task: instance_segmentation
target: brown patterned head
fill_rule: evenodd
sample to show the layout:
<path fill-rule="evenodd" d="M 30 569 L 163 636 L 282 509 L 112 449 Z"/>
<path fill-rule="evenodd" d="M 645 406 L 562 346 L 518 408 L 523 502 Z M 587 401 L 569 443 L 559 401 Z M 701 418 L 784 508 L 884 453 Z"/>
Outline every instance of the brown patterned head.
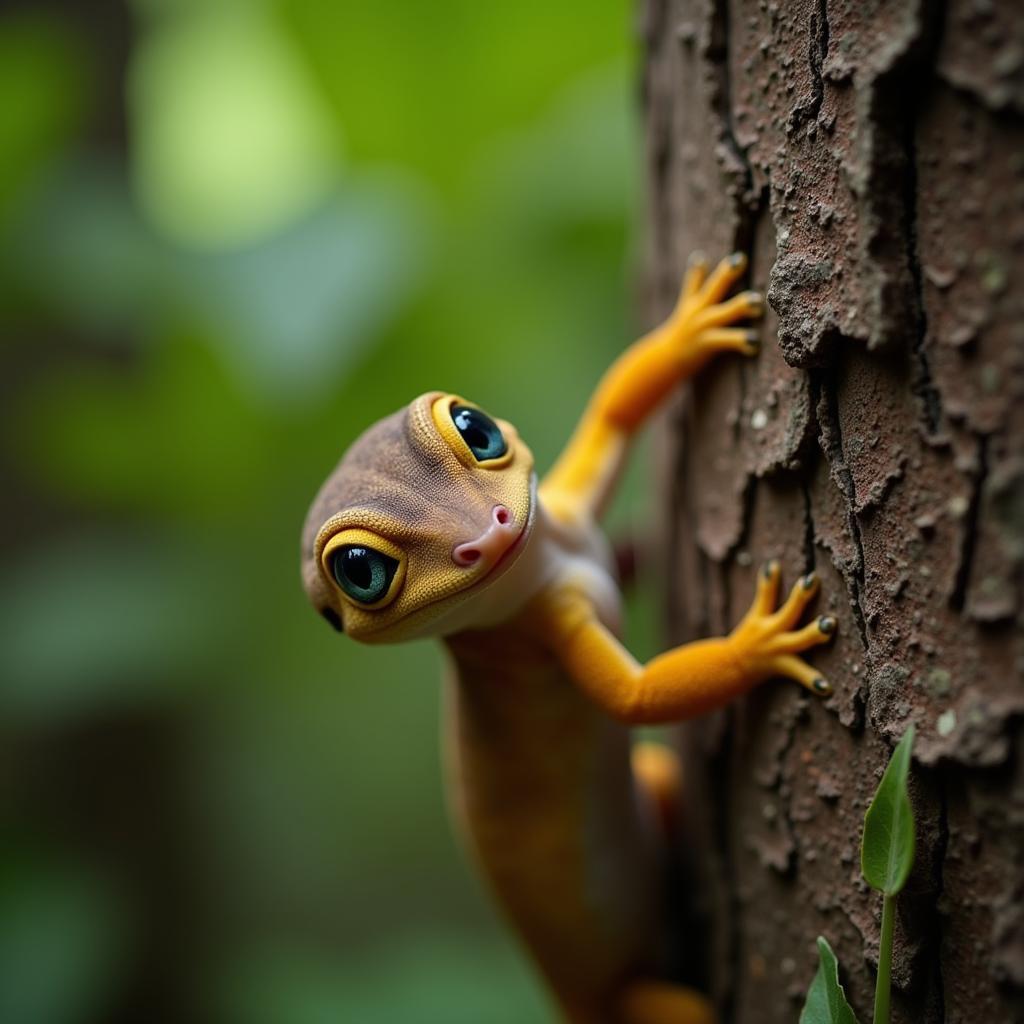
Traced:
<path fill-rule="evenodd" d="M 456 395 L 431 391 L 371 427 L 353 444 L 321 488 L 307 516 L 302 541 L 302 572 L 305 588 L 315 608 L 337 628 L 364 642 L 390 642 L 444 631 L 454 612 L 515 561 L 527 541 L 534 519 L 533 455 L 510 423 L 490 417 L 478 407 Z"/>

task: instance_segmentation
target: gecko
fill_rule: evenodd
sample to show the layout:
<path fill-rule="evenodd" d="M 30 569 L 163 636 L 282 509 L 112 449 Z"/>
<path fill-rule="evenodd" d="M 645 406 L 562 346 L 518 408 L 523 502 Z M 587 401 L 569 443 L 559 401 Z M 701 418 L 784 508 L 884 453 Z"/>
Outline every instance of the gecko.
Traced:
<path fill-rule="evenodd" d="M 800 625 L 820 582 L 813 572 L 800 577 L 780 605 L 781 565 L 774 559 L 759 569 L 750 610 L 728 635 L 679 645 L 641 665 L 620 641 L 621 602 L 611 549 L 598 524 L 636 431 L 677 386 L 721 353 L 757 354 L 757 335 L 744 323 L 763 314 L 763 298 L 753 290 L 732 294 L 746 270 L 746 258 L 738 252 L 711 269 L 702 255 L 691 258 L 677 303 L 666 321 L 626 349 L 604 374 L 556 463 L 538 482 L 532 453 L 513 425 L 457 394 L 430 391 L 368 429 L 348 449 L 313 501 L 302 535 L 302 572 L 305 589 L 316 610 L 336 629 L 369 645 L 436 636 L 447 650 L 444 705 L 446 777 L 450 806 L 475 862 L 549 988 L 564 1020 L 577 1024 L 710 1024 L 716 1019 L 709 997 L 671 981 L 665 961 L 668 910 L 661 880 L 667 851 L 665 810 L 675 801 L 680 776 L 670 747 L 632 743 L 630 726 L 687 719 L 722 707 L 771 677 L 787 677 L 821 697 L 832 687 L 800 654 L 834 636 L 836 619 L 824 615 Z"/>

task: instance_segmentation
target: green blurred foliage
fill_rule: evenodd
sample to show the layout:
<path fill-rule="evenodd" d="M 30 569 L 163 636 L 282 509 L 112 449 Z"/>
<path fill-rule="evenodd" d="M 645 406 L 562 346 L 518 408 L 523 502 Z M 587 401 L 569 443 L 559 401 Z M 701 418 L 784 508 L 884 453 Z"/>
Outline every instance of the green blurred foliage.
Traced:
<path fill-rule="evenodd" d="M 181 873 L 165 972 L 214 1018 L 247 1024 L 335 1021 L 523 1021 L 544 1019 L 546 1000 L 464 862 L 446 823 L 438 758 L 438 654 L 431 644 L 368 650 L 335 635 L 306 606 L 297 573 L 299 531 L 310 499 L 347 444 L 366 426 L 429 388 L 456 389 L 517 424 L 544 467 L 555 455 L 599 374 L 634 331 L 628 305 L 636 182 L 630 8 L 625 2 L 551 4 L 261 2 L 140 1 L 133 5 L 125 91 L 112 94 L 103 22 L 36 13 L 0 19 L 0 114 L 0 307 L 6 361 L 2 460 L 19 497 L 10 504 L 0 591 L 0 745 L 29 767 L 11 777 L 0 860 L 0 935 L 1 1019 L 29 1023 L 101 1020 L 136 978 L 148 934 L 172 928 L 151 911 L 163 875 L 138 835 L 153 835 Z M 649 654 L 656 621 L 649 592 L 632 609 L 632 647 Z M 621 528 L 644 516 L 642 472 L 615 514 Z M 109 796 L 130 775 L 153 819 Z M 128 113 L 125 139 L 107 130 L 111 103 Z M 135 761 L 117 744 L 155 734 Z"/>
<path fill-rule="evenodd" d="M 116 960 L 122 953 L 115 903 L 101 878 L 48 861 L 39 850 L 25 851 L 6 846 L 0 870 L 0 1019 L 10 1022 L 44 1021 L 48 1024 L 62 1024 L 96 1018 L 102 1013 L 106 988 L 114 977 Z"/>
<path fill-rule="evenodd" d="M 516 4 L 486 5 L 469 0 L 447 0 L 442 4 L 424 4 L 409 0 L 385 4 L 340 4 L 327 0 L 284 0 L 282 10 L 334 110 L 354 160 L 397 161 L 424 175 L 455 200 L 485 148 L 543 119 L 558 91 L 592 69 L 622 59 L 628 48 L 630 7 L 624 3 L 552 4 L 539 0 L 520 0 Z"/>
<path fill-rule="evenodd" d="M 295 46 L 284 36 L 266 4 L 211 4 L 176 13 L 165 11 L 151 18 L 134 54 L 131 79 L 132 145 L 138 192 L 154 218 L 167 232 L 214 243 L 254 240 L 289 221 L 317 198 L 331 194 L 339 170 L 329 109 L 317 91 Z"/>
<path fill-rule="evenodd" d="M 0 224 L 32 176 L 51 159 L 78 127 L 88 103 L 87 57 L 80 42 L 59 23 L 49 18 L 23 13 L 7 17 L 0 33 L 0 95 L 6 98 L 0 109 Z"/>

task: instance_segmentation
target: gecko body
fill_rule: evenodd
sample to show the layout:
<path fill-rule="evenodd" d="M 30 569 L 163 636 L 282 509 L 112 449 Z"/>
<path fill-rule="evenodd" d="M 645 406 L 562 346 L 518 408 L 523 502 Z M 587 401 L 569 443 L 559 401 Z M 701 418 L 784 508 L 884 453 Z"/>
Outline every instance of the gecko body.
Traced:
<path fill-rule="evenodd" d="M 752 333 L 732 325 L 761 313 L 761 297 L 752 292 L 726 297 L 746 266 L 738 254 L 709 272 L 702 259 L 692 261 L 679 302 L 667 322 L 625 351 L 602 380 L 560 459 L 538 484 L 530 451 L 511 424 L 452 394 L 431 391 L 373 427 L 354 443 L 314 500 L 303 536 L 303 576 L 312 604 L 337 628 L 366 643 L 393 642 L 421 636 L 441 637 L 450 657 L 445 688 L 446 756 L 450 803 L 482 872 L 551 989 L 565 1019 L 580 1024 L 710 1024 L 715 1017 L 705 996 L 667 980 L 662 806 L 675 778 L 671 756 L 631 746 L 630 725 L 684 719 L 722 706 L 771 676 L 788 676 L 820 696 L 831 689 L 798 653 L 831 637 L 836 621 L 827 617 L 797 625 L 818 585 L 813 573 L 799 580 L 778 608 L 780 566 L 772 561 L 760 571 L 752 609 L 729 635 L 676 647 L 641 666 L 619 642 L 620 601 L 610 549 L 597 523 L 636 429 L 675 386 L 722 351 L 756 352 Z"/>

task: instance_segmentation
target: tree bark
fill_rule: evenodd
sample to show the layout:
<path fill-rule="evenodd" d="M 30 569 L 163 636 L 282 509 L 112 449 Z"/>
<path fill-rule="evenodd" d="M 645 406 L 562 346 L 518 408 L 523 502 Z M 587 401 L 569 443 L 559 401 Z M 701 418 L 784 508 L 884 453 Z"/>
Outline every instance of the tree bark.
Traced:
<path fill-rule="evenodd" d="M 725 1023 L 795 1022 L 816 963 L 815 937 L 826 935 L 840 959 L 842 981 L 862 1023 L 870 1021 L 882 902 L 860 879 L 859 846 L 864 813 L 894 743 L 912 721 L 918 733 L 911 782 L 917 825 L 917 863 L 897 910 L 893 1021 L 1007 1022 L 1024 1020 L 1024 837 L 1022 565 L 1024 542 L 1024 10 L 1012 3 L 843 0 L 648 0 L 644 11 L 646 127 L 650 186 L 650 319 L 671 307 L 688 254 L 699 247 L 715 258 L 738 247 L 750 253 L 752 285 L 769 293 L 762 354 L 754 360 L 722 359 L 681 399 L 664 445 L 671 558 L 670 632 L 673 642 L 727 631 L 747 608 L 760 562 L 780 557 L 789 582 L 813 567 L 823 578 L 818 608 L 841 623 L 835 645 L 810 656 L 836 690 L 820 703 L 790 683 L 770 683 L 711 721 L 684 728 L 689 826 L 709 936 L 706 975 Z"/>

